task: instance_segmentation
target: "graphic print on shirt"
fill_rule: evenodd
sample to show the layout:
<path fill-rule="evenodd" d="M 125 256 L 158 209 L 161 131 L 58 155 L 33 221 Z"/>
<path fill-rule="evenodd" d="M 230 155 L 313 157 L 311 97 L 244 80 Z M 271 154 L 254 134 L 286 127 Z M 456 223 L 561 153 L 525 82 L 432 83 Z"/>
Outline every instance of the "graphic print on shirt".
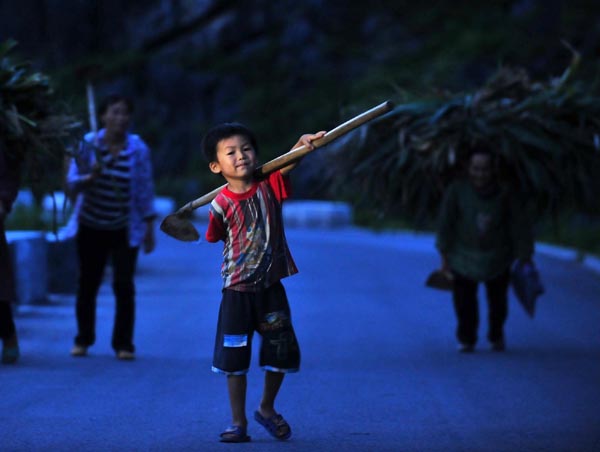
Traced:
<path fill-rule="evenodd" d="M 288 249 L 283 230 L 280 200 L 274 187 L 284 187 L 283 175 L 274 172 L 268 180 L 259 182 L 248 192 L 240 195 L 224 190 L 212 201 L 206 237 L 209 242 L 224 241 L 222 272 L 224 287 L 234 287 L 238 290 L 251 291 L 266 287 L 283 278 L 296 273 L 297 269 Z"/>
<path fill-rule="evenodd" d="M 215 213 L 223 219 L 229 235 L 224 251 L 225 257 L 222 269 L 222 276 L 227 286 L 237 281 L 244 281 L 253 280 L 257 283 L 270 266 L 271 258 L 269 245 L 270 231 L 268 225 L 268 210 L 265 205 L 264 196 L 259 188 L 254 195 L 247 199 L 238 201 L 224 197 L 225 205 L 214 203 L 212 207 Z"/>

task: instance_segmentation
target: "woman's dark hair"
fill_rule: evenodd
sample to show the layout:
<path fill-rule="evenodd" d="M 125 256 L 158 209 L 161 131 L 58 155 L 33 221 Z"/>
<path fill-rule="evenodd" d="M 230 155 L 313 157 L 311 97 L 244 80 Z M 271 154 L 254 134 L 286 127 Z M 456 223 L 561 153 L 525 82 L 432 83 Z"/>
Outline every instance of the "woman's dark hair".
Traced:
<path fill-rule="evenodd" d="M 492 162 L 494 162 L 496 154 L 487 142 L 479 141 L 471 145 L 468 153 L 468 157 L 467 161 L 471 161 L 472 157 L 475 155 L 485 155 L 489 157 Z"/>
<path fill-rule="evenodd" d="M 258 153 L 258 149 L 256 139 L 254 133 L 248 128 L 242 124 L 233 122 L 234 123 L 224 123 L 213 127 L 206 133 L 202 141 L 202 150 L 206 159 L 210 162 L 216 161 L 217 146 L 220 141 L 239 134 L 249 140 L 256 153 Z"/>
<path fill-rule="evenodd" d="M 100 117 L 105 114 L 110 106 L 120 102 L 124 102 L 127 107 L 129 113 L 132 114 L 134 110 L 134 105 L 132 99 L 126 96 L 119 94 L 114 93 L 110 94 L 103 99 L 98 108 L 98 114 Z"/>

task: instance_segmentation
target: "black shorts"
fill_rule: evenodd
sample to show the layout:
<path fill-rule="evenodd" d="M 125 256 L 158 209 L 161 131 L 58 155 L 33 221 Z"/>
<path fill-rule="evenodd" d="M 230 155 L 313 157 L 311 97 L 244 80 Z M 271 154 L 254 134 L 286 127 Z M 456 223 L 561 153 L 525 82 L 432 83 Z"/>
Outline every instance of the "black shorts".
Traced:
<path fill-rule="evenodd" d="M 259 364 L 264 370 L 289 373 L 298 371 L 300 363 L 300 351 L 292 325 L 290 310 L 285 290 L 282 284 L 279 282 L 259 292 L 242 292 L 229 289 L 224 289 L 219 314 L 212 369 L 215 372 L 231 375 L 242 375 L 247 373 L 250 367 L 252 338 L 255 330 L 262 337 Z"/>

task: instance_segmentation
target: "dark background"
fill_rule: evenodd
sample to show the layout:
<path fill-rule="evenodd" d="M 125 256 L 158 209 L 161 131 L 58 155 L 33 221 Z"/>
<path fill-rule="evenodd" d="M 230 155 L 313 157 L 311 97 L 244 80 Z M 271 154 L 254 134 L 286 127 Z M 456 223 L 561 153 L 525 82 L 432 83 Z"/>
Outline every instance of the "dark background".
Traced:
<path fill-rule="evenodd" d="M 408 1 L 388 0 L 354 1 L 226 0 L 204 1 L 166 0 L 95 1 L 85 0 L 0 0 L 0 39 L 13 38 L 19 42 L 15 55 L 31 60 L 35 68 L 50 74 L 56 95 L 82 118 L 86 118 L 85 84 L 88 79 L 94 83 L 97 98 L 116 90 L 132 96 L 136 104 L 134 128 L 152 148 L 159 194 L 174 196 L 178 204 L 199 196 L 220 182 L 207 172 L 199 144 L 205 130 L 216 123 L 229 120 L 243 121 L 257 132 L 263 162 L 289 149 L 301 133 L 331 128 L 363 110 L 390 99 L 398 103 L 430 96 L 443 90 L 462 92 L 476 88 L 501 65 L 524 66 L 534 78 L 545 80 L 562 72 L 569 62 L 572 54 L 560 41 L 564 40 L 581 52 L 584 61 L 596 61 L 600 52 L 600 3 L 596 1 L 521 0 L 509 1 Z M 326 196 L 301 182 L 299 195 L 307 197 Z M 296 178 L 302 179 L 302 172 L 318 171 L 318 159 L 314 165 L 302 165 Z M 593 79 L 596 74 L 590 69 L 584 76 Z"/>

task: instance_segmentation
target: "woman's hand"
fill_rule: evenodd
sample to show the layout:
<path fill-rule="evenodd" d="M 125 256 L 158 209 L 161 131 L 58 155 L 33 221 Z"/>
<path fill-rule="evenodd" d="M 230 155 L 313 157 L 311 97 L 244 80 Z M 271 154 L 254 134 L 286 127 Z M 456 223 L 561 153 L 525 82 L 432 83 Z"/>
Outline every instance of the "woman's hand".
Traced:
<path fill-rule="evenodd" d="M 82 181 L 84 185 L 86 187 L 93 183 L 100 175 L 102 172 L 102 166 L 97 161 L 92 167 L 91 172 L 82 177 Z"/>

